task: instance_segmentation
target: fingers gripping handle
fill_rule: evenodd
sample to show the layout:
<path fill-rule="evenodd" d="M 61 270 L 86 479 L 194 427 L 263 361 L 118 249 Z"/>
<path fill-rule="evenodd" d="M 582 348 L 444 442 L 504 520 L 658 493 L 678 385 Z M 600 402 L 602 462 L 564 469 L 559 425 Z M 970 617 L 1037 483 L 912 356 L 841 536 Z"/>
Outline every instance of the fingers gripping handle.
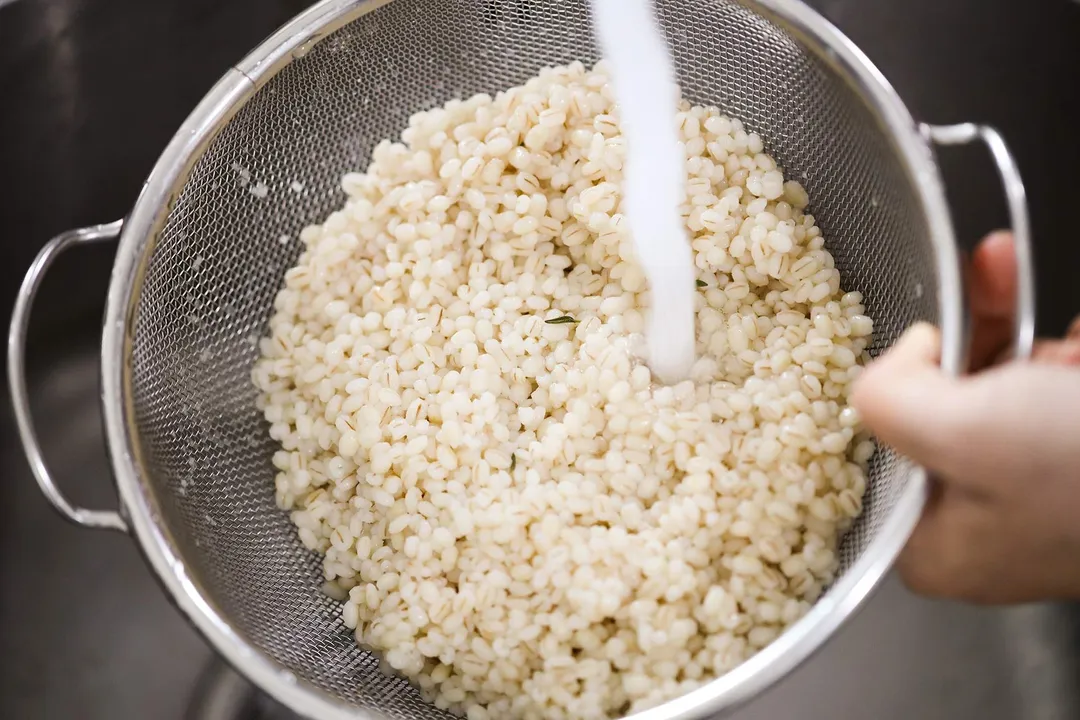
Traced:
<path fill-rule="evenodd" d="M 1026 360 L 1031 356 L 1034 341 L 1035 317 L 1034 271 L 1030 224 L 1024 186 L 1015 160 L 1000 133 L 992 127 L 970 123 L 939 126 L 925 124 L 921 126 L 922 133 L 928 140 L 940 145 L 955 145 L 966 144 L 979 140 L 986 145 L 998 169 L 1005 193 L 1013 236 L 1017 263 L 1016 312 L 1011 356 L 1015 359 Z"/>
<path fill-rule="evenodd" d="M 127 523 L 118 511 L 91 510 L 73 506 L 61 493 L 46 465 L 32 421 L 25 366 L 26 342 L 31 310 L 37 292 L 46 272 L 57 257 L 72 246 L 113 240 L 120 234 L 122 220 L 111 223 L 68 231 L 52 239 L 40 252 L 29 269 L 19 290 L 9 330 L 8 345 L 8 380 L 17 427 L 28 462 L 42 492 L 55 509 L 67 519 L 83 527 L 112 529 L 127 532 Z"/>

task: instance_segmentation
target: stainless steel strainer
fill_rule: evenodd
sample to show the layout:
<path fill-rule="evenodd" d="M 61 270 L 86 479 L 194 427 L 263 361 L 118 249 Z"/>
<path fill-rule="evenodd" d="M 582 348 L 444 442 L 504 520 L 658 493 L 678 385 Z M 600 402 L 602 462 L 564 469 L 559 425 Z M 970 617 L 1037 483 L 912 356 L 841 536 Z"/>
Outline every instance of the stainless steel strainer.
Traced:
<path fill-rule="evenodd" d="M 344 172 L 363 168 L 376 141 L 399 134 L 411 113 L 449 100 L 520 84 L 545 65 L 597 59 L 584 0 L 326 0 L 296 18 L 225 75 L 188 119 L 160 158 L 127 220 L 63 234 L 47 245 L 27 275 L 14 314 L 9 342 L 9 377 L 20 432 L 40 488 L 61 513 L 83 526 L 123 530 L 134 535 L 177 605 L 227 659 L 263 689 L 298 713 L 315 718 L 445 718 L 404 681 L 383 675 L 373 657 L 357 648 L 334 602 L 320 593 L 320 560 L 300 545 L 288 518 L 273 503 L 272 443 L 255 405 L 250 370 L 284 272 L 299 255 L 298 231 L 343 203 L 337 181 Z M 931 144 L 986 140 L 1001 170 L 1017 237 L 1020 314 L 1014 352 L 1024 358 L 1034 334 L 1031 262 L 1022 184 L 1007 150 L 993 129 L 977 126 L 917 126 L 882 76 L 839 31 L 796 0 L 659 0 L 657 9 L 670 40 L 684 94 L 695 103 L 719 105 L 760 133 L 788 173 L 805 184 L 847 287 L 862 290 L 876 322 L 875 353 L 888 346 L 910 322 L 929 319 L 944 330 L 943 367 L 959 372 L 965 346 L 960 264 Z M 68 247 L 121 236 L 108 298 L 102 349 L 103 412 L 121 505 L 119 512 L 76 509 L 63 498 L 43 462 L 30 417 L 23 353 L 30 308 L 41 277 L 57 254 Z M 878 583 L 906 539 L 924 502 L 924 473 L 886 449 L 873 462 L 865 513 L 844 540 L 839 579 L 805 618 L 759 655 L 719 680 L 640 717 L 690 718 L 733 708 L 780 678 L 822 644 Z"/>

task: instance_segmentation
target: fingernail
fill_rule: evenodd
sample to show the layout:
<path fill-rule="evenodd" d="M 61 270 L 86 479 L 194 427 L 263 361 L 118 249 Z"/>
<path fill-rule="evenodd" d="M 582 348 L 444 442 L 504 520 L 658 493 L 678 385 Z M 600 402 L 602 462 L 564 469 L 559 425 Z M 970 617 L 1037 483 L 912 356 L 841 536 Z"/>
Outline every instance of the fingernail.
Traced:
<path fill-rule="evenodd" d="M 919 358 L 926 360 L 934 358 L 938 352 L 938 331 L 935 326 L 927 322 L 917 322 L 910 326 L 893 344 L 884 357 L 891 357 L 902 362 L 907 362 Z"/>
<path fill-rule="evenodd" d="M 1065 337 L 1071 339 L 1075 338 L 1080 339 L 1080 316 L 1077 316 L 1068 328 Z"/>
<path fill-rule="evenodd" d="M 903 335 L 902 338 L 911 341 L 920 341 L 924 342 L 936 336 L 937 328 L 931 323 L 924 321 L 919 321 L 910 326 Z"/>
<path fill-rule="evenodd" d="M 990 233 L 984 238 L 980 244 L 986 246 L 995 245 L 1003 243 L 1012 243 L 1013 239 L 1011 230 L 997 230 Z"/>

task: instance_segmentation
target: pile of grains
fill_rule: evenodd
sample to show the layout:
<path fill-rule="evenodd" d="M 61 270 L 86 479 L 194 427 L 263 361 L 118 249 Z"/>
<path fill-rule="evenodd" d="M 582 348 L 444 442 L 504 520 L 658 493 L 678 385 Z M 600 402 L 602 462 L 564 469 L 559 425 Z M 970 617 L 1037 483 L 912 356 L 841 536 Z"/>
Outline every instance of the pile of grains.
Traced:
<path fill-rule="evenodd" d="M 858 293 L 846 293 L 800 186 L 785 179 L 757 136 L 715 109 L 681 104 L 677 122 L 686 160 L 685 218 L 697 269 L 697 353 L 690 381 L 659 386 L 639 358 L 649 296 L 619 209 L 624 144 L 608 76 L 574 62 L 495 96 L 480 95 L 413 116 L 399 143 L 382 142 L 366 173 L 345 175 L 346 207 L 301 234 L 307 249 L 286 276 L 253 376 L 277 451 L 276 500 L 291 512 L 303 544 L 323 554 L 327 593 L 343 600 L 343 618 L 358 640 L 419 686 L 434 703 L 476 719 L 601 718 L 656 705 L 727 672 L 764 647 L 807 610 L 836 572 L 838 536 L 860 512 L 871 445 L 846 399 L 872 329 Z"/>

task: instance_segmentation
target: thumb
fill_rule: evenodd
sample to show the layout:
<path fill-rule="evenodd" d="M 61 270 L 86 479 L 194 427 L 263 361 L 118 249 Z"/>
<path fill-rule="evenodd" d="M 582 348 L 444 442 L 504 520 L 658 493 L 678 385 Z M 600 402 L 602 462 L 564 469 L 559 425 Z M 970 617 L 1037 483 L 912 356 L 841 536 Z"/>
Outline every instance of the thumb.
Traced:
<path fill-rule="evenodd" d="M 922 465 L 947 474 L 957 464 L 956 447 L 954 441 L 956 424 L 963 409 L 963 386 L 940 370 L 940 332 L 930 324 L 920 323 L 909 328 L 892 348 L 868 366 L 856 382 L 851 399 L 866 425 L 883 442 Z"/>

